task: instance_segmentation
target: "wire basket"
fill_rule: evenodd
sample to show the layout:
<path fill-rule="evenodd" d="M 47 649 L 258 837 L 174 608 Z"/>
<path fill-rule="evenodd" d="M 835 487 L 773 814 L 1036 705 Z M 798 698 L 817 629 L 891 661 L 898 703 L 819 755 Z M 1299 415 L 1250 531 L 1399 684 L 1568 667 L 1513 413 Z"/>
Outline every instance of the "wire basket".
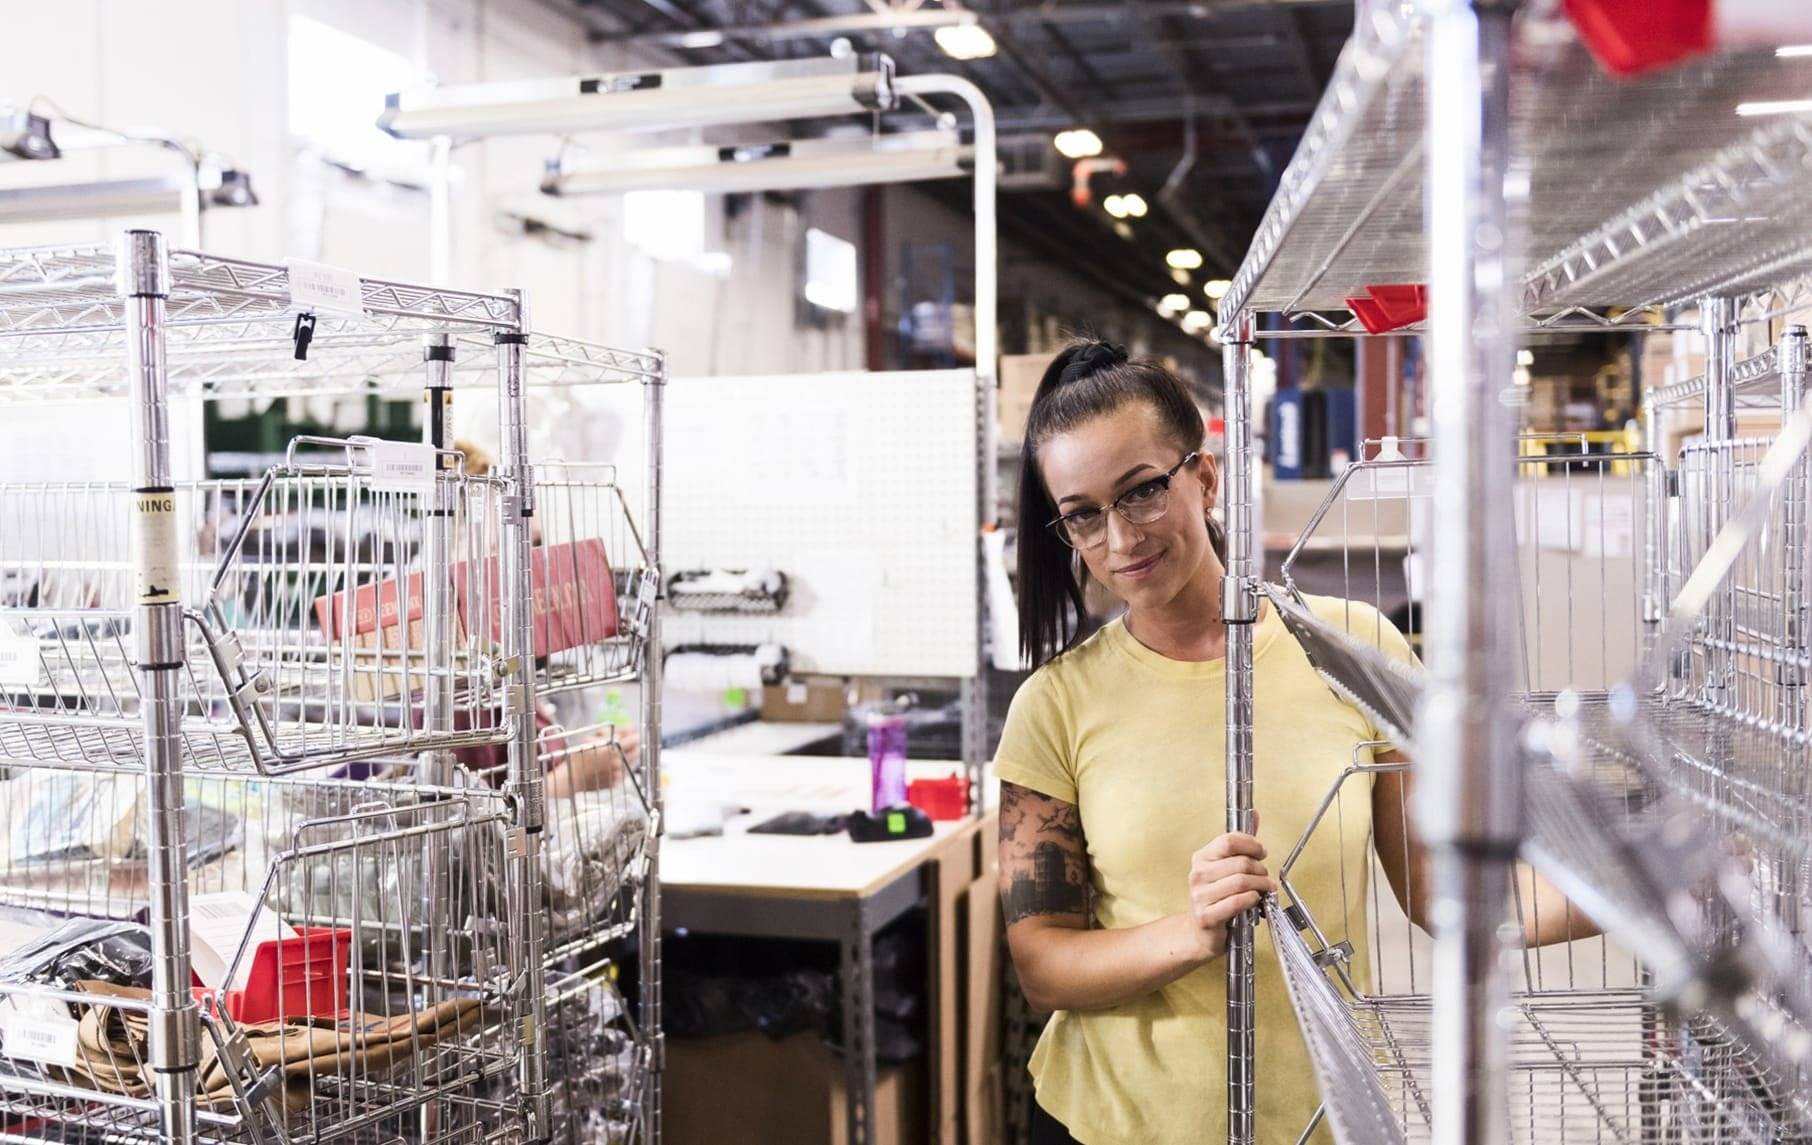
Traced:
<path fill-rule="evenodd" d="M 292 462 L 257 482 L 209 481 L 180 486 L 172 495 L 188 652 L 180 689 L 184 767 L 189 770 L 254 770 L 273 773 L 436 748 L 498 742 L 503 738 L 496 640 L 502 481 L 440 472 L 421 485 L 400 488 L 375 473 L 361 443 L 337 443 L 349 458 L 343 465 Z M 134 496 L 121 485 L 0 486 L 0 746 L 9 755 L 89 766 L 142 767 L 140 699 L 134 670 L 130 517 Z M 424 730 L 421 697 L 431 688 L 450 693 L 451 718 L 434 731 Z M 446 617 L 445 632 L 433 630 L 434 615 Z"/>
<path fill-rule="evenodd" d="M 548 1053 L 551 1084 L 551 1141 L 563 1145 L 630 1145 L 643 1140 L 642 1106 L 652 1071 L 654 1047 L 634 1020 L 615 984 L 615 964 L 605 960 L 579 971 L 550 976 L 548 984 Z"/>
<path fill-rule="evenodd" d="M 215 775 L 184 779 L 185 824 L 193 827 L 188 877 L 198 973 L 215 985 L 195 991 L 205 1020 L 197 1103 L 202 1132 L 222 1140 L 334 1140 L 388 1125 L 415 1133 L 425 1124 L 495 1123 L 495 1088 L 515 1075 L 521 1050 L 514 1023 L 516 944 L 506 919 L 503 880 L 509 819 L 504 798 L 491 790 L 394 784 L 370 776 L 326 780 Z M 50 912 L 40 923 L 54 925 L 64 916 L 116 920 L 122 946 L 110 958 L 82 955 L 27 973 L 14 960 L 0 966 L 0 981 L 12 1006 L 80 1027 L 74 1060 L 0 1050 L 0 1100 L 12 1116 L 39 1124 L 25 1139 L 62 1141 L 103 1112 L 124 1138 L 155 1140 L 157 1128 L 146 1032 L 150 938 L 135 922 L 149 901 L 149 871 L 135 844 L 149 805 L 138 777 L 21 768 L 7 782 L 10 809 L 22 783 L 34 814 L 7 834 L 15 843 L 0 874 L 0 903 Z M 86 846 L 53 835 L 57 805 L 86 830 Z M 110 970 L 106 982 L 59 979 L 88 973 L 96 965 Z M 482 1106 L 494 1116 L 466 1116 Z"/>
<path fill-rule="evenodd" d="M 550 574 L 557 583 L 585 584 L 588 560 L 609 568 L 614 605 L 605 616 L 583 597 L 572 607 L 578 618 L 560 622 L 553 602 L 537 599 L 535 635 L 538 652 L 537 693 L 546 694 L 634 679 L 642 672 L 649 623 L 660 592 L 658 571 L 650 566 L 640 530 L 617 479 L 616 466 L 606 464 L 553 462 L 534 467 L 536 545 L 547 550 Z"/>

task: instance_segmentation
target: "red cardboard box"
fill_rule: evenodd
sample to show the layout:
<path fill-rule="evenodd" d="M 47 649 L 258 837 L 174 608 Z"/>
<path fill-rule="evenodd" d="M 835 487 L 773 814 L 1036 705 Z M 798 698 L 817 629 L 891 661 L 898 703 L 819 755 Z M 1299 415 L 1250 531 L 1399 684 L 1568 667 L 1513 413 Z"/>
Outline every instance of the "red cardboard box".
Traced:
<path fill-rule="evenodd" d="M 620 631 L 614 580 L 602 539 L 592 539 L 532 549 L 531 576 L 533 593 L 532 654 L 536 657 L 612 638 Z M 423 631 L 423 573 L 410 574 L 401 584 L 395 578 L 356 587 L 347 606 L 344 592 L 321 597 L 314 602 L 318 623 L 330 641 L 347 636 L 353 650 L 371 654 L 367 668 L 354 674 L 360 699 L 397 695 L 404 679 L 399 652 L 421 653 L 425 646 Z M 451 568 L 455 613 L 455 642 L 485 618 L 471 615 L 478 593 L 468 591 L 469 563 L 461 562 Z M 485 607 L 489 614 L 490 639 L 501 642 L 502 624 L 498 560 L 492 557 L 486 562 Z"/>
<path fill-rule="evenodd" d="M 532 654 L 536 657 L 613 638 L 619 631 L 618 606 L 612 573 L 602 539 L 593 538 L 551 546 L 539 546 L 531 550 L 531 576 L 533 593 Z M 495 557 L 487 562 L 491 640 L 501 641 L 502 615 L 496 595 L 500 587 L 499 571 Z M 466 564 L 455 565 L 453 575 L 463 623 L 471 627 L 479 619 L 466 614 L 474 596 L 466 591 Z"/>

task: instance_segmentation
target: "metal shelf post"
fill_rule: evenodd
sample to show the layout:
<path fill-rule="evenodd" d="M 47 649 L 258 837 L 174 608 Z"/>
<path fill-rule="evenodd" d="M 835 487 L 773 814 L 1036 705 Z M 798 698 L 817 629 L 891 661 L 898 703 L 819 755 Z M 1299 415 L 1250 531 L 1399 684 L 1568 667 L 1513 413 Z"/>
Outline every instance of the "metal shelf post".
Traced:
<path fill-rule="evenodd" d="M 1254 513 L 1252 418 L 1249 369 L 1252 346 L 1251 317 L 1241 314 L 1224 331 L 1224 397 L 1227 432 L 1225 485 L 1226 559 L 1221 608 L 1226 631 L 1226 739 L 1225 743 L 1226 831 L 1252 832 L 1253 626 L 1257 616 L 1255 554 L 1258 550 Z M 1227 952 L 1228 1122 L 1228 1145 L 1251 1145 L 1255 1140 L 1255 915 L 1248 912 L 1231 923 Z"/>
<path fill-rule="evenodd" d="M 1427 620 L 1427 688 L 1417 731 L 1421 749 L 1418 825 L 1432 856 L 1436 938 L 1433 974 L 1433 1139 L 1446 1145 L 1485 1145 L 1505 1139 L 1508 1038 L 1498 1016 L 1507 1002 L 1498 931 L 1507 916 L 1511 867 L 1521 838 L 1522 797 L 1514 734 L 1512 664 L 1501 652 L 1514 644 L 1515 550 L 1510 531 L 1477 524 L 1513 520 L 1514 428 L 1501 396 L 1512 383 L 1516 293 L 1509 189 L 1511 3 L 1428 0 L 1429 26 L 1424 45 L 1430 373 L 1436 454 Z"/>

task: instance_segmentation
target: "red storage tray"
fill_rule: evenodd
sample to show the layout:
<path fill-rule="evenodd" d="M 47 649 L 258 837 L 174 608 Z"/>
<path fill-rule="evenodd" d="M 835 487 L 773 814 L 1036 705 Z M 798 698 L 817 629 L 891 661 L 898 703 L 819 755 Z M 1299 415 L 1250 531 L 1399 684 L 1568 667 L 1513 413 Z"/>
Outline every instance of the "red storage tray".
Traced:
<path fill-rule="evenodd" d="M 227 1016 L 240 1023 L 264 1022 L 303 1016 L 337 1018 L 347 1013 L 348 972 L 352 931 L 333 928 L 299 928 L 296 938 L 260 943 L 254 954 L 245 990 L 212 991 L 201 987 L 194 991 L 199 1000 L 216 993 Z"/>
<path fill-rule="evenodd" d="M 922 810 L 934 821 L 958 820 L 967 815 L 967 779 L 961 776 L 953 775 L 940 779 L 924 779 L 911 781 L 908 786 L 908 802 Z"/>

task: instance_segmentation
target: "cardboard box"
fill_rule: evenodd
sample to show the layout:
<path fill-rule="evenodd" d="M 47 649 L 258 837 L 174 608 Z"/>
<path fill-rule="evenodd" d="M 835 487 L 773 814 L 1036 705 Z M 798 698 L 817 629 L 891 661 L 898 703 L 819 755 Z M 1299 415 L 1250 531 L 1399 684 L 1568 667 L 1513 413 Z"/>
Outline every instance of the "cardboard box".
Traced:
<path fill-rule="evenodd" d="M 1018 443 L 1023 440 L 1028 415 L 1039 384 L 1052 356 L 1047 354 L 1003 355 L 999 361 L 998 415 L 999 439 L 1002 443 Z"/>
<path fill-rule="evenodd" d="M 339 643 L 355 652 L 353 687 L 357 699 L 390 698 L 401 694 L 405 684 L 404 653 L 418 674 L 426 646 L 423 618 L 425 604 L 423 574 L 417 571 L 399 582 L 397 577 L 355 588 L 349 598 L 344 591 L 315 599 L 316 620 L 329 641 Z M 618 606 L 612 574 L 602 539 L 592 539 L 531 549 L 532 621 L 532 654 L 537 657 L 615 637 L 619 630 Z M 450 571 L 454 604 L 453 642 L 462 646 L 467 632 L 484 618 L 471 615 L 477 592 L 468 590 L 469 563 L 460 561 Z M 496 557 L 487 561 L 485 586 L 491 641 L 502 642 L 499 569 Z"/>
<path fill-rule="evenodd" d="M 831 1053 L 816 1033 L 800 1033 L 776 1042 L 758 1034 L 749 1033 L 699 1040 L 669 1039 L 662 1092 L 664 1139 L 672 1145 L 847 1145 L 843 1061 Z M 928 1100 L 925 1063 L 921 1060 L 901 1066 L 879 1068 L 870 1140 L 875 1145 L 922 1145 L 931 1140 L 926 1122 Z"/>
<path fill-rule="evenodd" d="M 762 688 L 761 714 L 763 721 L 796 723 L 840 723 L 844 717 L 847 705 L 845 688 L 835 685 L 801 684 Z"/>

